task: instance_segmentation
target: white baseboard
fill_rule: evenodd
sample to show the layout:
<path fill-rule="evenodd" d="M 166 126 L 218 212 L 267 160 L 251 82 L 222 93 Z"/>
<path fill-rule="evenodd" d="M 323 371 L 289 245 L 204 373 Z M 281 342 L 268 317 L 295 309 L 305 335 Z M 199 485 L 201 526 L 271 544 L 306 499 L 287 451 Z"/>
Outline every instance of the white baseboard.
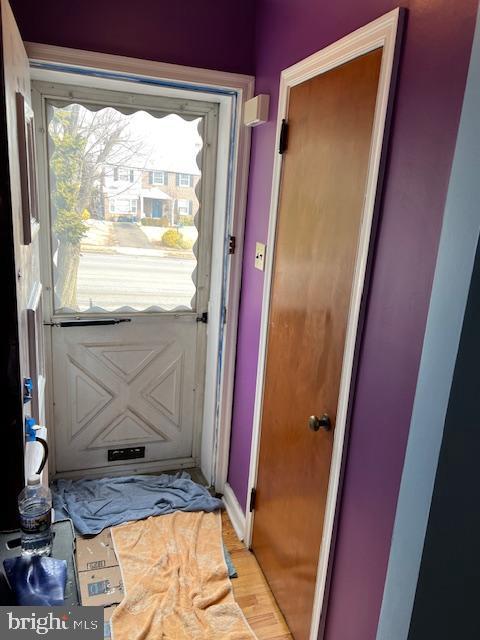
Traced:
<path fill-rule="evenodd" d="M 232 489 L 228 483 L 225 483 L 223 491 L 223 499 L 227 512 L 235 531 L 242 542 L 245 538 L 246 520 L 245 515 Z"/>

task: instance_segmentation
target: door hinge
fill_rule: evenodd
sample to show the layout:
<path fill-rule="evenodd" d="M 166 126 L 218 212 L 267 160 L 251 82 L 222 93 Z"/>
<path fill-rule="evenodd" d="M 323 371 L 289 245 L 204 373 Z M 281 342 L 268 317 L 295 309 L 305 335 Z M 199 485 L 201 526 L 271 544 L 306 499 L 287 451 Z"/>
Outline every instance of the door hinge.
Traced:
<path fill-rule="evenodd" d="M 256 497 L 256 489 L 254 488 L 252 488 L 250 494 L 249 511 L 251 512 L 255 509 Z"/>
<path fill-rule="evenodd" d="M 288 136 L 288 124 L 285 118 L 282 121 L 280 133 L 279 144 L 279 153 L 282 154 L 287 150 Z"/>
<path fill-rule="evenodd" d="M 229 236 L 228 253 L 231 255 L 235 254 L 236 248 L 236 237 L 231 235 Z"/>
<path fill-rule="evenodd" d="M 202 314 L 196 317 L 196 322 L 198 323 L 200 322 L 206 324 L 208 323 L 208 312 L 203 312 Z"/>

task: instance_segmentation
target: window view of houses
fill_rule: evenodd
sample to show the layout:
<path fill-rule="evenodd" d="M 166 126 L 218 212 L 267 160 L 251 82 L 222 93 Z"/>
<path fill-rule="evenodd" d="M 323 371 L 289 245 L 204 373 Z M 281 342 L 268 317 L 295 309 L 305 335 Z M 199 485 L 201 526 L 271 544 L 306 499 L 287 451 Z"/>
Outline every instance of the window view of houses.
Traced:
<path fill-rule="evenodd" d="M 105 178 L 103 194 L 104 198 L 103 205 L 104 216 L 106 220 L 137 222 L 147 225 L 156 223 L 171 226 L 179 225 L 184 226 L 193 224 L 193 218 L 198 209 L 198 201 L 195 189 L 200 178 L 200 171 L 187 167 L 188 172 L 179 171 L 182 167 L 139 168 L 130 166 L 107 165 L 104 172 Z"/>
<path fill-rule="evenodd" d="M 201 174 L 198 161 L 202 146 L 198 120 L 187 120 L 175 114 L 160 117 L 143 111 L 127 115 L 111 107 L 95 110 L 77 104 L 53 105 L 49 107 L 49 154 L 52 254 L 54 269 L 56 311 L 60 313 L 83 312 L 94 313 L 137 310 L 160 311 L 191 309 L 195 294 L 195 245 L 198 235 L 196 223 L 198 218 Z"/>

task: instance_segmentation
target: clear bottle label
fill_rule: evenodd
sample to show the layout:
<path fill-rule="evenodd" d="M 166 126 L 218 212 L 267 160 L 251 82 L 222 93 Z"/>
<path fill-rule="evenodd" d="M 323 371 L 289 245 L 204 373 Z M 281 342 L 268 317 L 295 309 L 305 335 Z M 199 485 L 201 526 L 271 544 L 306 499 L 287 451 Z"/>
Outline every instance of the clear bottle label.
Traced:
<path fill-rule="evenodd" d="M 26 534 L 33 534 L 42 533 L 49 530 L 51 526 L 51 510 L 50 508 L 43 513 L 35 515 L 30 517 L 21 513 L 20 520 L 20 527 L 22 532 Z"/>

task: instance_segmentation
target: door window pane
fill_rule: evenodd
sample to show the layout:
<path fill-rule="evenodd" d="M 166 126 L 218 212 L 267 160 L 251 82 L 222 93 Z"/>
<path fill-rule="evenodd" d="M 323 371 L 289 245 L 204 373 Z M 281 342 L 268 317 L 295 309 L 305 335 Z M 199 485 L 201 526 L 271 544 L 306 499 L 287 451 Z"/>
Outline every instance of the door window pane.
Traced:
<path fill-rule="evenodd" d="M 48 109 L 50 190 L 51 198 L 52 267 L 54 281 L 55 311 L 67 313 L 194 309 L 196 261 L 194 248 L 198 235 L 195 223 L 200 204 L 197 195 L 201 174 L 196 160 L 203 146 L 199 130 L 200 119 L 188 121 L 175 113 L 159 118 L 142 111 L 127 115 L 109 107 L 93 111 L 80 104 L 48 104 Z M 184 187 L 180 201 L 177 197 L 177 183 L 165 180 L 169 172 L 188 178 L 188 189 Z"/>

